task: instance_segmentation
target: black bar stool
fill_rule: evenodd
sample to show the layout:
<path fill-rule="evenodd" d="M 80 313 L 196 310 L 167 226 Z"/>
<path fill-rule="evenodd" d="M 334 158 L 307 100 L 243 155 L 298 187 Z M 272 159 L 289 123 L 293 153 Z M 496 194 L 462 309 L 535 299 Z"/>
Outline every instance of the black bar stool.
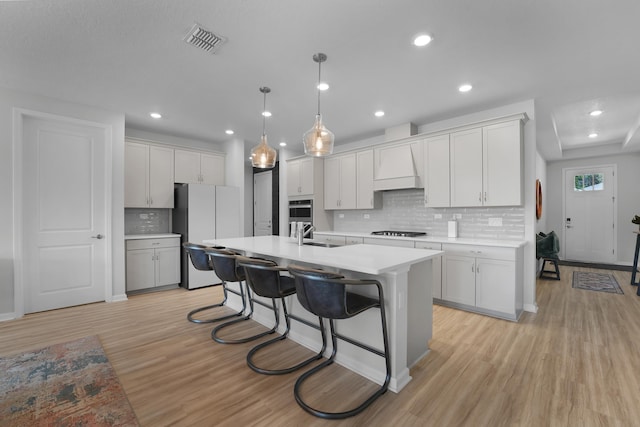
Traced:
<path fill-rule="evenodd" d="M 245 343 L 275 332 L 278 326 L 278 314 L 274 299 L 271 306 L 253 298 L 249 287 L 246 287 L 246 298 L 249 303 L 249 312 L 245 315 L 237 319 L 226 322 L 215 327 L 211 332 L 211 336 L 214 341 L 224 344 L 234 344 Z M 254 309 L 254 302 L 271 309 L 276 313 L 276 325 L 270 330 L 247 337 L 236 339 L 224 339 L 219 336 L 220 331 L 233 325 L 240 322 L 251 319 Z M 223 281 L 230 282 L 239 282 L 241 289 L 246 278 L 244 268 L 239 266 L 237 262 L 237 258 L 238 254 L 232 251 L 224 249 L 206 248 L 204 251 L 209 257 L 216 273 Z M 246 304 L 243 293 L 243 308 Z"/>
<path fill-rule="evenodd" d="M 254 371 L 262 374 L 271 375 L 287 374 L 297 370 L 316 360 L 321 359 L 326 347 L 326 335 L 322 333 L 323 344 L 321 350 L 315 355 L 291 367 L 279 369 L 268 369 L 258 367 L 253 360 L 256 353 L 268 346 L 286 339 L 290 331 L 292 319 L 323 332 L 324 326 L 322 318 L 318 318 L 320 324 L 316 325 L 304 319 L 289 313 L 287 309 L 285 298 L 296 293 L 295 280 L 291 277 L 280 274 L 288 268 L 278 266 L 275 261 L 259 258 L 251 258 L 236 256 L 238 264 L 245 269 L 246 277 L 246 282 L 255 295 L 271 299 L 274 307 L 276 306 L 275 299 L 280 299 L 286 325 L 286 329 L 282 335 L 264 342 L 252 348 L 247 355 L 247 364 Z M 279 314 L 276 309 L 275 314 L 277 327 L 279 320 Z"/>
<path fill-rule="evenodd" d="M 194 323 L 211 323 L 239 316 L 241 316 L 246 308 L 243 290 L 241 286 L 239 292 L 232 289 L 228 289 L 224 280 L 220 283 L 212 284 L 209 286 L 222 286 L 223 290 L 223 299 L 221 302 L 195 309 L 188 313 L 187 319 Z M 243 303 L 243 307 L 241 311 L 233 314 L 218 317 L 210 319 L 198 319 L 194 318 L 195 314 L 211 309 L 224 306 L 227 300 L 227 295 L 228 291 L 241 296 Z M 203 245 L 187 242 L 182 245 L 188 255 L 193 265 L 197 270 L 208 271 L 214 271 L 213 266 L 210 261 L 209 256 L 204 252 L 208 247 Z M 224 247 L 214 247 L 217 249 L 224 249 Z"/>
<path fill-rule="evenodd" d="M 341 419 L 357 415 L 365 409 L 380 396 L 387 391 L 391 375 L 391 370 L 389 344 L 384 306 L 384 299 L 382 286 L 379 281 L 366 279 L 360 280 L 346 279 L 335 273 L 290 265 L 289 271 L 295 279 L 297 296 L 301 304 L 312 313 L 329 320 L 333 349 L 329 359 L 306 372 L 297 379 L 294 389 L 294 395 L 298 404 L 306 411 L 318 417 L 329 419 Z M 305 403 L 300 394 L 300 388 L 305 380 L 333 363 L 337 352 L 337 338 L 384 358 L 386 369 L 386 375 L 384 383 L 362 403 L 355 408 L 342 412 L 330 412 L 318 410 Z M 334 323 L 336 319 L 343 319 L 350 318 L 373 307 L 379 307 L 381 315 L 381 322 L 384 347 L 383 352 L 377 349 L 336 332 Z M 361 286 L 373 286 L 377 288 L 378 298 L 372 298 L 347 291 L 346 285 Z"/>

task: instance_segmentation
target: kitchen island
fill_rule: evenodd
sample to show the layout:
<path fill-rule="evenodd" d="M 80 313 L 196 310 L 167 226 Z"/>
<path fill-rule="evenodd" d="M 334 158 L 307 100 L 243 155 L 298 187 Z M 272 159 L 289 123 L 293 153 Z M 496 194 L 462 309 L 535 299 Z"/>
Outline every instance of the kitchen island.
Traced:
<path fill-rule="evenodd" d="M 441 251 L 406 248 L 392 248 L 367 244 L 332 247 L 306 245 L 300 246 L 290 238 L 274 236 L 204 240 L 205 245 L 218 245 L 243 252 L 247 255 L 272 258 L 281 265 L 296 264 L 339 272 L 349 278 L 373 278 L 379 280 L 383 285 L 391 354 L 391 381 L 388 389 L 398 393 L 411 379 L 408 369 L 428 353 L 428 342 L 432 335 L 432 279 L 431 260 L 442 255 Z M 385 369 L 382 359 L 346 342 L 341 342 L 336 362 L 379 384 L 384 381 Z M 382 337 L 379 328 L 369 326 L 379 324 L 379 313 L 374 310 L 369 310 L 357 316 L 337 322 L 341 334 L 354 337 L 377 348 L 382 348 Z M 321 347 L 320 335 L 316 330 L 303 326 L 293 327 L 290 335 L 291 339 L 316 351 Z M 313 321 L 314 316 L 302 309 L 295 296 L 288 297 L 287 304 L 293 313 Z M 256 306 L 255 321 L 271 326 L 273 321 Z M 235 309 L 240 309 L 240 300 L 229 298 L 228 305 Z M 328 347 L 327 354 L 332 350 Z"/>

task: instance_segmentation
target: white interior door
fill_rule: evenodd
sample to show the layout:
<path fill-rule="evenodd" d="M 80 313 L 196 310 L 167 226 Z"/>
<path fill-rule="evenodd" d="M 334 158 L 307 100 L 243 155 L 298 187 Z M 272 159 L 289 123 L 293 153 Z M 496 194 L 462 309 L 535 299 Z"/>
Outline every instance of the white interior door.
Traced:
<path fill-rule="evenodd" d="M 23 255 L 22 270 L 25 313 L 47 310 L 105 300 L 107 277 L 110 266 L 110 238 L 107 234 L 107 173 L 106 164 L 108 159 L 106 129 L 101 127 L 54 119 L 25 116 L 23 123 L 23 152 L 22 171 L 23 193 Z"/>
<path fill-rule="evenodd" d="M 614 166 L 595 166 L 586 168 L 564 169 L 564 225 L 565 259 L 588 262 L 611 263 L 616 262 L 615 245 L 615 212 L 616 208 L 615 195 L 616 182 Z"/>
<path fill-rule="evenodd" d="M 272 172 L 268 171 L 254 174 L 254 236 L 265 236 L 272 235 Z"/>

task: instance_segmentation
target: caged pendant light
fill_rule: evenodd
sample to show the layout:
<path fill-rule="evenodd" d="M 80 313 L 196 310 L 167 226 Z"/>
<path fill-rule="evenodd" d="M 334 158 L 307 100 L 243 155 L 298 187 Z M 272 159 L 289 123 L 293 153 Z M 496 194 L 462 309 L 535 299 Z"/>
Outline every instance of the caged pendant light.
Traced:
<path fill-rule="evenodd" d="M 253 167 L 266 169 L 267 168 L 273 168 L 276 163 L 277 154 L 276 150 L 268 145 L 266 133 L 266 96 L 271 90 L 267 87 L 262 87 L 258 90 L 264 95 L 263 106 L 263 131 L 260 142 L 258 145 L 251 150 L 251 162 Z"/>
<path fill-rule="evenodd" d="M 335 137 L 333 133 L 324 126 L 320 112 L 320 90 L 318 87 L 318 110 L 313 127 L 303 135 L 303 139 L 305 154 L 309 156 L 317 156 L 315 157 L 326 156 L 332 154 Z M 321 63 L 326 61 L 327 57 L 324 53 L 318 53 L 313 56 L 313 60 L 318 63 L 318 86 L 321 82 Z"/>

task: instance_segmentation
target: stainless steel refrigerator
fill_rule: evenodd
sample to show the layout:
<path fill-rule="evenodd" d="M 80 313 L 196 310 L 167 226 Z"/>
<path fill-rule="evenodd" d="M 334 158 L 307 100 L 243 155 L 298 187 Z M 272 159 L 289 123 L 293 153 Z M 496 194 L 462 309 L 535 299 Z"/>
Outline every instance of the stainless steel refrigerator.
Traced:
<path fill-rule="evenodd" d="M 175 207 L 173 211 L 173 232 L 182 234 L 181 241 L 201 244 L 204 239 L 240 237 L 240 194 L 238 188 L 234 187 L 197 184 L 175 184 Z M 189 259 L 187 254 L 183 249 L 181 257 L 181 286 L 190 289 L 198 288 L 220 282 L 220 280 L 213 271 L 200 271 L 195 269 Z"/>

